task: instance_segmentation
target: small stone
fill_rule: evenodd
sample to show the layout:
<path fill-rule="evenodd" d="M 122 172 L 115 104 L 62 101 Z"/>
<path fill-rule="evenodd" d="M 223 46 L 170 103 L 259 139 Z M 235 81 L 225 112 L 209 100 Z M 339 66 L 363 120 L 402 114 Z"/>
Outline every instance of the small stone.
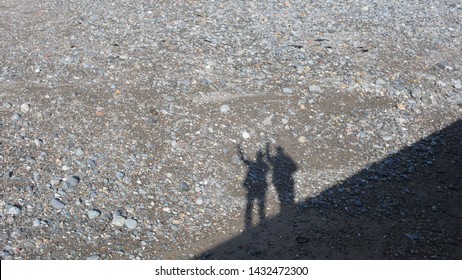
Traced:
<path fill-rule="evenodd" d="M 442 87 L 446 87 L 447 85 L 444 81 L 440 80 L 439 79 L 436 83 L 437 86 Z"/>
<path fill-rule="evenodd" d="M 413 98 L 415 99 L 419 99 L 421 97 L 421 93 L 420 89 L 412 89 L 410 93 Z"/>
<path fill-rule="evenodd" d="M 397 103 L 396 105 L 399 110 L 405 110 L 405 106 L 401 103 Z"/>
<path fill-rule="evenodd" d="M 13 205 L 6 205 L 6 209 L 8 214 L 13 215 L 19 215 L 21 212 L 21 208 Z"/>
<path fill-rule="evenodd" d="M 39 182 L 41 178 L 41 177 L 40 173 L 36 172 L 33 173 L 33 178 L 35 182 Z"/>
<path fill-rule="evenodd" d="M 87 214 L 89 219 L 94 219 L 98 217 L 99 215 L 100 217 L 101 212 L 98 210 L 89 210 Z"/>
<path fill-rule="evenodd" d="M 384 141 L 389 141 L 393 139 L 393 137 L 391 136 L 384 136 L 382 137 Z"/>
<path fill-rule="evenodd" d="M 358 198 L 357 197 L 354 201 L 354 205 L 358 207 L 362 207 L 363 205 L 362 201 Z"/>
<path fill-rule="evenodd" d="M 287 87 L 283 88 L 283 92 L 286 94 L 292 94 L 293 92 L 294 91 L 290 88 Z"/>
<path fill-rule="evenodd" d="M 116 178 L 120 180 L 120 179 L 124 178 L 125 174 L 123 172 L 117 171 L 116 174 Z"/>
<path fill-rule="evenodd" d="M 190 190 L 190 186 L 185 182 L 183 180 L 180 184 L 180 190 L 183 191 L 188 191 Z"/>
<path fill-rule="evenodd" d="M 305 143 L 306 141 L 306 137 L 304 136 L 300 136 L 298 139 L 299 142 L 301 143 Z"/>
<path fill-rule="evenodd" d="M 41 225 L 41 221 L 39 219 L 35 219 L 33 222 L 33 226 L 35 227 L 39 227 Z"/>
<path fill-rule="evenodd" d="M 272 119 L 274 115 L 270 115 L 270 116 L 264 119 L 262 123 L 263 125 L 268 126 L 272 125 Z"/>
<path fill-rule="evenodd" d="M 66 171 L 71 169 L 72 168 L 66 165 L 63 165 L 62 168 L 63 171 Z"/>
<path fill-rule="evenodd" d="M 73 176 L 71 177 L 70 177 L 66 179 L 65 180 L 66 183 L 68 187 L 76 187 L 78 184 L 80 180 L 78 177 L 74 176 Z"/>
<path fill-rule="evenodd" d="M 96 162 L 94 160 L 90 159 L 87 161 L 87 166 L 91 168 L 95 168 L 96 166 Z"/>
<path fill-rule="evenodd" d="M 200 197 L 196 199 L 195 202 L 197 205 L 202 205 L 204 202 L 202 198 Z"/>
<path fill-rule="evenodd" d="M 111 224 L 119 227 L 123 226 L 125 223 L 125 218 L 121 216 L 115 215 L 114 214 Z"/>
<path fill-rule="evenodd" d="M 63 209 L 65 206 L 65 204 L 58 199 L 56 198 L 52 198 L 50 202 L 52 207 L 56 209 Z"/>
<path fill-rule="evenodd" d="M 321 88 L 319 86 L 315 85 L 310 85 L 309 87 L 309 91 L 312 92 L 319 93 L 321 92 Z"/>
<path fill-rule="evenodd" d="M 28 251 L 32 250 L 36 248 L 36 244 L 32 242 L 28 241 L 25 241 L 23 244 L 24 249 L 27 251 Z"/>
<path fill-rule="evenodd" d="M 12 122 L 13 121 L 17 121 L 21 120 L 21 115 L 20 115 L 16 113 L 11 117 Z"/>
<path fill-rule="evenodd" d="M 84 153 L 83 151 L 79 146 L 75 151 L 76 156 L 81 157 L 85 154 Z"/>
<path fill-rule="evenodd" d="M 243 131 L 242 133 L 242 137 L 246 140 L 250 138 L 250 135 L 247 131 Z"/>
<path fill-rule="evenodd" d="M 228 113 L 230 109 L 231 108 L 227 105 L 225 104 L 220 107 L 220 112 L 223 113 Z"/>
<path fill-rule="evenodd" d="M 137 221 L 133 219 L 130 218 L 125 220 L 125 225 L 130 229 L 135 229 L 137 225 Z"/>
<path fill-rule="evenodd" d="M 454 88 L 458 89 L 462 89 L 462 81 L 460 80 L 455 80 L 453 84 L 454 86 Z"/>
<path fill-rule="evenodd" d="M 30 110 L 30 108 L 29 104 L 25 103 L 24 103 L 20 105 L 21 112 L 26 113 Z"/>
<path fill-rule="evenodd" d="M 4 101 L 3 106 L 5 109 L 9 109 L 12 108 L 12 104 L 9 102 L 5 102 Z"/>
<path fill-rule="evenodd" d="M 99 260 L 99 257 L 101 256 L 97 255 L 92 255 L 88 257 L 87 256 L 86 260 Z"/>
<path fill-rule="evenodd" d="M 34 144 L 38 147 L 42 146 L 43 142 L 43 140 L 41 139 L 34 139 Z"/>

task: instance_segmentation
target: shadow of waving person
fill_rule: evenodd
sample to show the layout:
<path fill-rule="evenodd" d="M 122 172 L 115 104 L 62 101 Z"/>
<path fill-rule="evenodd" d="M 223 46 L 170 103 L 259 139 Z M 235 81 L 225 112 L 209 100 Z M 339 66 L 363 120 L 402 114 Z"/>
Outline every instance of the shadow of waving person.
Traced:
<path fill-rule="evenodd" d="M 256 200 L 258 205 L 258 209 L 259 221 L 261 223 L 265 220 L 266 216 L 265 207 L 266 209 L 266 199 L 265 199 L 268 186 L 267 180 L 266 178 L 269 171 L 269 166 L 264 159 L 264 155 L 262 151 L 257 151 L 255 161 L 248 160 L 244 155 L 241 147 L 239 145 L 237 149 L 240 159 L 247 165 L 247 174 L 244 180 L 243 185 L 247 192 L 247 199 L 245 217 L 245 228 L 249 230 L 252 226 L 252 221 L 253 205 Z"/>

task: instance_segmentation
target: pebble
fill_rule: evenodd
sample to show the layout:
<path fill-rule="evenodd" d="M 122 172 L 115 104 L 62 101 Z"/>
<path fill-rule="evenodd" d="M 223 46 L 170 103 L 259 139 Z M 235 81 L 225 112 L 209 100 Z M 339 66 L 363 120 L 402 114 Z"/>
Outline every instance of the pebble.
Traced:
<path fill-rule="evenodd" d="M 76 156 L 81 157 L 85 154 L 84 153 L 82 149 L 83 148 L 78 147 L 75 151 Z"/>
<path fill-rule="evenodd" d="M 101 212 L 98 210 L 90 210 L 90 212 L 89 210 L 87 214 L 89 218 L 90 219 L 94 219 L 98 217 L 99 215 L 100 217 Z"/>
<path fill-rule="evenodd" d="M 412 89 L 410 93 L 413 98 L 418 99 L 421 97 L 421 90 L 419 89 Z"/>
<path fill-rule="evenodd" d="M 21 208 L 13 205 L 6 205 L 6 209 L 8 214 L 13 215 L 19 215 L 21 212 Z"/>
<path fill-rule="evenodd" d="M 30 108 L 29 104 L 25 103 L 24 103 L 20 105 L 21 112 L 25 113 L 29 112 Z"/>
<path fill-rule="evenodd" d="M 299 142 L 301 143 L 305 143 L 306 141 L 306 137 L 304 136 L 300 136 L 298 139 Z"/>
<path fill-rule="evenodd" d="M 76 187 L 79 183 L 80 179 L 77 177 L 75 176 L 71 176 L 73 177 L 70 177 L 66 179 L 65 180 L 66 183 L 68 187 Z"/>
<path fill-rule="evenodd" d="M 41 220 L 37 219 L 34 219 L 33 224 L 34 227 L 39 227 L 41 224 Z"/>
<path fill-rule="evenodd" d="M 189 183 L 188 185 L 186 182 L 182 181 L 180 184 L 180 190 L 183 191 L 189 191 L 190 189 Z"/>
<path fill-rule="evenodd" d="M 123 226 L 125 223 L 125 218 L 121 216 L 115 215 L 114 214 L 111 224 L 119 227 Z"/>
<path fill-rule="evenodd" d="M 220 107 L 220 112 L 223 113 L 228 113 L 230 111 L 230 107 L 227 105 L 225 104 Z"/>
<path fill-rule="evenodd" d="M 458 89 L 462 89 L 462 81 L 460 80 L 455 80 L 453 84 L 454 86 L 454 88 Z"/>
<path fill-rule="evenodd" d="M 63 209 L 65 206 L 65 204 L 58 199 L 56 198 L 52 198 L 50 202 L 52 207 L 56 209 Z"/>
<path fill-rule="evenodd" d="M 25 241 L 22 246 L 23 246 L 26 251 L 28 251 L 32 250 L 36 248 L 36 244 L 32 242 L 28 241 Z"/>
<path fill-rule="evenodd" d="M 88 257 L 87 256 L 86 260 L 99 260 L 100 256 L 98 255 L 92 255 Z"/>
<path fill-rule="evenodd" d="M 21 120 L 21 115 L 20 115 L 16 113 L 12 115 L 11 120 L 13 121 L 17 121 Z"/>
<path fill-rule="evenodd" d="M 5 109 L 9 109 L 12 108 L 12 104 L 9 102 L 5 102 L 4 101 L 3 106 Z"/>
<path fill-rule="evenodd" d="M 133 219 L 130 218 L 125 220 L 125 224 L 127 227 L 127 228 L 131 229 L 135 229 L 137 225 L 137 221 Z"/>
<path fill-rule="evenodd" d="M 116 178 L 120 180 L 120 179 L 124 178 L 125 174 L 123 172 L 117 171 L 116 174 Z"/>
<path fill-rule="evenodd" d="M 43 140 L 41 139 L 34 139 L 34 143 L 37 147 L 41 147 L 43 143 Z"/>
<path fill-rule="evenodd" d="M 33 178 L 36 183 L 40 181 L 41 177 L 40 173 L 36 172 L 33 173 Z"/>
<path fill-rule="evenodd" d="M 202 205 L 204 202 L 202 198 L 200 197 L 196 199 L 195 202 L 197 205 Z"/>
<path fill-rule="evenodd" d="M 382 137 L 384 141 L 389 141 L 393 139 L 393 137 L 391 136 L 384 136 Z"/>
<path fill-rule="evenodd" d="M 283 92 L 286 94 L 292 94 L 293 92 L 294 91 L 290 88 L 287 87 L 283 88 Z"/>
<path fill-rule="evenodd" d="M 321 88 L 317 85 L 310 85 L 309 87 L 309 91 L 312 92 L 319 93 L 321 92 Z"/>
<path fill-rule="evenodd" d="M 242 137 L 246 140 L 250 138 L 250 135 L 247 131 L 243 131 L 242 133 Z"/>

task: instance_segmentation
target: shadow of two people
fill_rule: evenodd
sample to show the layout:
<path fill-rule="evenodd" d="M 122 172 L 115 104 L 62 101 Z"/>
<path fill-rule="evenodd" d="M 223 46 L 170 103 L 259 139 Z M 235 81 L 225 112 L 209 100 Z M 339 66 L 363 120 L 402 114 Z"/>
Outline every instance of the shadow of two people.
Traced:
<path fill-rule="evenodd" d="M 256 151 L 255 161 L 250 160 L 245 157 L 241 146 L 239 144 L 237 149 L 240 159 L 244 162 L 247 167 L 247 172 L 246 177 L 243 182 L 243 186 L 247 192 L 247 198 L 245 216 L 245 228 L 249 230 L 252 226 L 252 214 L 255 201 L 258 206 L 259 223 L 263 223 L 266 218 L 266 195 L 268 188 L 267 174 L 272 170 L 272 182 L 275 187 L 277 192 L 281 210 L 282 211 L 294 204 L 294 188 L 295 184 L 293 175 L 298 169 L 297 165 L 293 159 L 285 153 L 284 149 L 280 146 L 276 147 L 276 155 L 271 155 L 270 144 L 266 143 L 265 154 L 260 150 Z"/>

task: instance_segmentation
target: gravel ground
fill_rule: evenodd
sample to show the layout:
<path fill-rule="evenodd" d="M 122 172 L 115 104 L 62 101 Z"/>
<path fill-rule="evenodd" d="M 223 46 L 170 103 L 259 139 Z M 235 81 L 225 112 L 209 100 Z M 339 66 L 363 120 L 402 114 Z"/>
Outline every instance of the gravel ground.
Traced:
<path fill-rule="evenodd" d="M 372 0 L 320 1 L 167 1 L 127 0 L 111 1 L 91 0 L 48 1 L 0 0 L 0 181 L 1 259 L 186 259 L 198 257 L 215 245 L 232 237 L 249 235 L 245 227 L 246 207 L 246 165 L 269 143 L 271 156 L 279 145 L 298 167 L 294 176 L 294 203 L 301 204 L 339 187 L 348 178 L 378 176 L 365 172 L 366 168 L 462 119 L 462 5 L 459 0 L 423 1 Z M 445 183 L 426 181 L 433 188 L 450 186 L 452 215 L 433 209 L 443 233 L 409 248 L 392 250 L 396 244 L 384 240 L 378 254 L 356 253 L 357 242 L 342 241 L 346 254 L 329 254 L 332 247 L 313 244 L 302 248 L 293 258 L 317 258 L 311 252 L 317 252 L 325 258 L 462 258 L 448 247 L 461 247 L 460 177 L 451 175 L 462 169 L 461 162 L 454 154 L 446 153 L 447 170 L 452 172 Z M 268 217 L 286 217 L 269 174 L 264 208 Z M 337 218 L 348 220 L 352 213 L 368 211 L 373 218 L 375 207 L 362 207 L 370 194 L 352 197 L 350 206 L 339 203 L 346 212 L 336 212 Z M 455 127 L 453 146 L 461 150 L 460 125 Z M 395 239 L 413 240 L 422 239 L 411 231 Z M 431 164 L 432 150 L 424 150 L 419 156 Z M 390 171 L 379 175 L 393 182 L 398 175 Z M 326 225 L 331 232 L 342 230 L 342 224 Z M 252 223 L 257 229 L 258 215 L 255 206 Z M 265 249 L 252 257 L 265 258 Z M 397 221 L 405 219 L 390 209 Z M 239 143 L 243 157 L 236 151 Z M 422 196 L 432 197 L 431 191 Z"/>

